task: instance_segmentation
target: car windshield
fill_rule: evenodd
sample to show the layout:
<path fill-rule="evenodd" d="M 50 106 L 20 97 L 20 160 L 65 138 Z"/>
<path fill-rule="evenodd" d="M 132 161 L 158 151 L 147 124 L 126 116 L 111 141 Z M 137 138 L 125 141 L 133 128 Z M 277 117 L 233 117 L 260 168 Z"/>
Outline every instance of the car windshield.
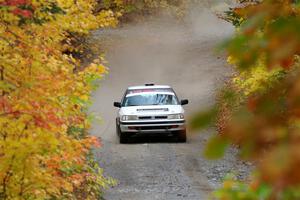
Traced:
<path fill-rule="evenodd" d="M 142 93 L 138 94 L 126 96 L 123 102 L 123 106 L 125 107 L 130 106 L 138 106 L 157 105 L 178 105 L 178 101 L 175 95 L 173 94 L 154 93 Z"/>

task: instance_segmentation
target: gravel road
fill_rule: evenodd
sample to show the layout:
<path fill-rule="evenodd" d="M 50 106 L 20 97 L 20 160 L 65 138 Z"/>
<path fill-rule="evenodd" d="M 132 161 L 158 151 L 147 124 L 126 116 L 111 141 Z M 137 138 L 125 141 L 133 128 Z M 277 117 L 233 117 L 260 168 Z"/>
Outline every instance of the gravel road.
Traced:
<path fill-rule="evenodd" d="M 194 7 L 183 23 L 166 17 L 153 18 L 145 22 L 128 25 L 112 30 L 96 31 L 91 38 L 91 44 L 105 51 L 109 69 L 109 73 L 101 83 L 101 87 L 93 94 L 94 102 L 90 112 L 97 112 L 103 117 L 102 123 L 93 125 L 92 134 L 102 138 L 103 147 L 96 151 L 96 155 L 106 174 L 118 180 L 119 184 L 115 187 L 105 192 L 105 200 L 177 200 L 182 199 L 193 200 L 206 199 L 209 192 L 218 187 L 225 174 L 234 170 L 242 179 L 248 172 L 248 166 L 236 159 L 237 150 L 232 148 L 227 153 L 224 159 L 216 161 L 208 161 L 203 157 L 202 152 L 208 137 L 213 131 L 208 130 L 197 133 L 188 132 L 188 142 L 184 144 L 174 142 L 168 138 L 142 138 L 134 141 L 130 144 L 123 145 L 119 144 L 115 131 L 115 118 L 117 110 L 112 106 L 114 101 L 119 101 L 127 86 L 148 83 L 167 84 L 173 86 L 180 98 L 188 98 L 191 103 L 185 107 L 188 118 L 195 112 L 205 108 L 214 102 L 214 93 L 223 81 L 230 73 L 224 57 L 215 53 L 215 46 L 220 42 L 231 35 L 234 28 L 229 24 L 217 19 L 210 9 L 208 4 L 202 4 L 198 7 Z"/>

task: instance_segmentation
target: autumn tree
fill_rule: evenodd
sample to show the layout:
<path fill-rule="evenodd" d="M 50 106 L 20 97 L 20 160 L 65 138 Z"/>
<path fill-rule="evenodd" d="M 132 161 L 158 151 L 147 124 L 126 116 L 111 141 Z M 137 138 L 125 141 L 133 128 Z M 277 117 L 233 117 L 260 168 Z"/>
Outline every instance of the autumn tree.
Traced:
<path fill-rule="evenodd" d="M 199 125 L 202 119 L 212 122 L 217 115 L 221 116 L 221 132 L 210 141 L 207 154 L 213 157 L 220 156 L 228 144 L 235 144 L 240 147 L 242 159 L 253 161 L 257 166 L 254 174 L 249 183 L 238 182 L 233 179 L 225 180 L 223 188 L 216 192 L 216 198 L 224 199 L 300 199 L 300 174 L 298 168 L 300 161 L 299 127 L 300 85 L 299 71 L 300 35 L 300 6 L 299 1 L 285 0 L 265 0 L 263 1 L 243 1 L 241 5 L 228 12 L 227 19 L 237 27 L 235 36 L 224 44 L 229 56 L 228 61 L 233 65 L 237 72 L 220 95 L 220 105 L 205 115 L 199 115 L 195 122 L 195 126 Z M 219 151 L 211 150 L 218 147 Z"/>
<path fill-rule="evenodd" d="M 103 177 L 102 171 L 97 165 L 90 154 L 91 148 L 100 144 L 97 138 L 88 135 L 87 131 L 90 125 L 90 121 L 86 113 L 91 91 L 95 80 L 102 77 L 106 70 L 99 59 L 87 66 L 83 69 L 74 73 L 74 69 L 81 64 L 79 60 L 74 58 L 71 54 L 65 54 L 66 51 L 76 51 L 70 40 L 70 34 L 74 33 L 82 35 L 87 34 L 93 29 L 116 25 L 118 13 L 102 9 L 95 13 L 94 8 L 97 3 L 93 0 L 79 0 L 75 1 L 65 0 L 38 1 L 24 0 L 0 0 L 0 138 L 0 199 L 98 199 L 103 188 L 109 185 L 112 181 Z"/>

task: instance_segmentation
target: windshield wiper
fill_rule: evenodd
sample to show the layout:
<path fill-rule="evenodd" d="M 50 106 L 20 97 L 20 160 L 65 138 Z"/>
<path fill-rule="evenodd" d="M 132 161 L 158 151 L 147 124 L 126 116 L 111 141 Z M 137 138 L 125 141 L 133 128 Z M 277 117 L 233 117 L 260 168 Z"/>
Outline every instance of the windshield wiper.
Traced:
<path fill-rule="evenodd" d="M 163 105 L 165 104 L 156 103 L 154 104 L 150 104 L 153 105 Z"/>

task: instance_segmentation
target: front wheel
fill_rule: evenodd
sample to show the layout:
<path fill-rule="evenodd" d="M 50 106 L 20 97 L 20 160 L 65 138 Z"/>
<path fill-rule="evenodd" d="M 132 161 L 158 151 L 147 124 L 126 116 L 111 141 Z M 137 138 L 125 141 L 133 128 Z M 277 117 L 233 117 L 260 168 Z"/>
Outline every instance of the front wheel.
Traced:
<path fill-rule="evenodd" d="M 118 124 L 116 120 L 116 133 L 119 137 L 120 135 L 120 131 L 121 133 L 120 128 Z"/>
<path fill-rule="evenodd" d="M 117 122 L 116 120 L 116 132 L 119 137 L 119 140 L 120 144 L 123 144 L 128 142 L 128 139 L 126 135 L 121 131 L 120 127 Z"/>
<path fill-rule="evenodd" d="M 128 143 L 128 138 L 125 134 L 120 131 L 119 140 L 120 144 L 123 144 Z"/>
<path fill-rule="evenodd" d="M 178 135 L 178 142 L 185 143 L 187 141 L 186 130 L 183 130 L 179 132 Z"/>

